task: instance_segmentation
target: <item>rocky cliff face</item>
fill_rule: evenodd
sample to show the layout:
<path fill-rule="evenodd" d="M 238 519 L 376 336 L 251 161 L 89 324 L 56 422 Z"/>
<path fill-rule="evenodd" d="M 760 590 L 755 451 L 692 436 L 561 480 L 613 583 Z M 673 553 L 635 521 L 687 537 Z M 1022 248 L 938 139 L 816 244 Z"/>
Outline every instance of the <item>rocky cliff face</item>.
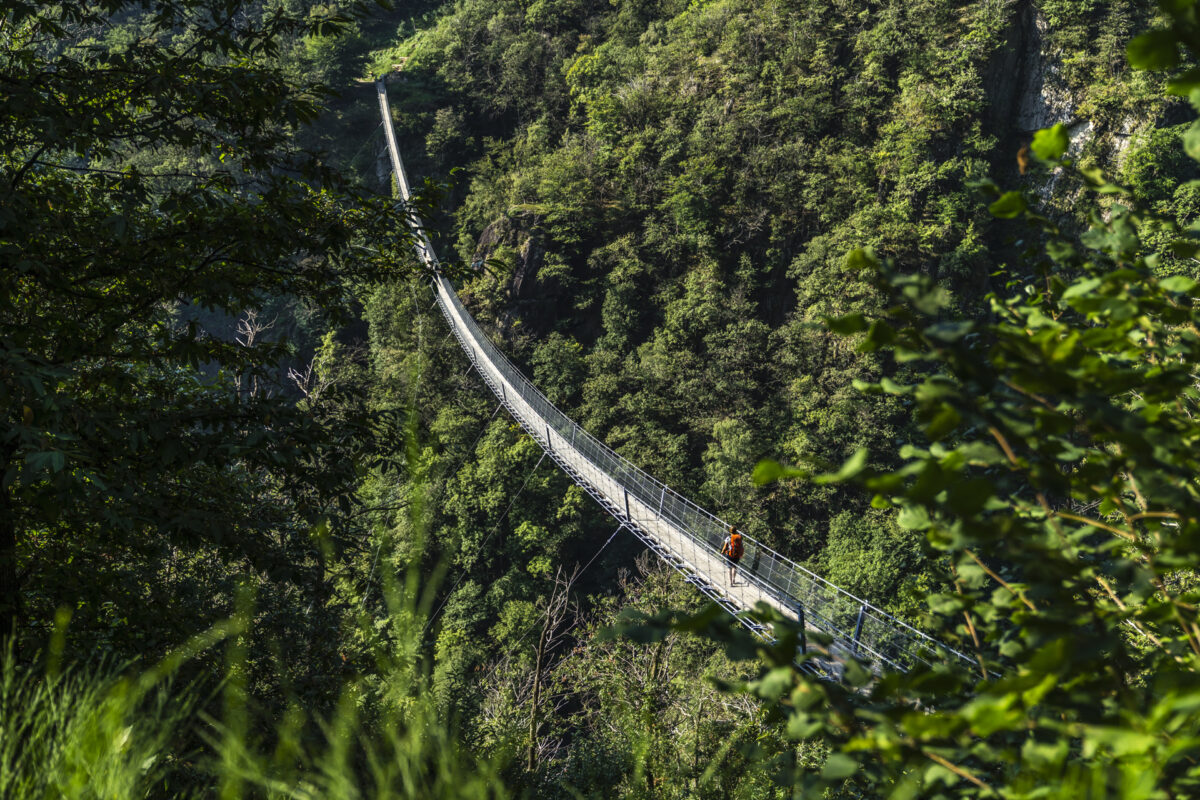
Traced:
<path fill-rule="evenodd" d="M 488 260 L 505 252 L 513 258 L 515 267 L 509 287 L 509 296 L 516 301 L 527 300 L 534 297 L 538 274 L 544 259 L 545 252 L 539 231 L 539 218 L 531 212 L 520 212 L 496 219 L 486 227 L 479 237 L 473 259 L 473 265 L 480 267 Z"/>
<path fill-rule="evenodd" d="M 541 219 L 536 213 L 522 211 L 497 217 L 479 235 L 472 259 L 472 266 L 479 271 L 485 269 L 489 260 L 499 261 L 498 268 L 506 272 L 511 268 L 511 274 L 501 307 L 497 311 L 497 322 L 505 336 L 513 333 L 512 323 L 519 318 L 523 325 L 537 328 L 547 322 L 545 304 L 547 291 L 539 276 L 545 261 L 545 249 L 540 228 Z"/>
<path fill-rule="evenodd" d="M 1023 2 L 1014 14 L 1005 45 L 998 51 L 989 68 L 985 81 L 985 88 L 991 101 L 991 109 L 988 122 L 1004 142 L 1027 142 L 1035 131 L 1061 123 L 1071 131 L 1073 142 L 1081 143 L 1094 130 L 1091 121 L 1076 118 L 1078 102 L 1061 78 L 1058 55 L 1049 50 L 1046 36 L 1047 22 L 1031 2 Z"/>
<path fill-rule="evenodd" d="M 1026 134 L 1060 123 L 1070 126 L 1078 121 L 1074 119 L 1075 102 L 1061 80 L 1055 55 L 1047 51 L 1045 19 L 1030 3 L 1020 11 L 1016 26 L 1022 40 L 1018 62 L 1018 79 L 1013 82 L 1016 90 L 1013 112 L 1013 126 L 1019 133 Z"/>
<path fill-rule="evenodd" d="M 1008 157 L 1029 142 L 1036 131 L 1058 124 L 1066 125 L 1071 141 L 1070 153 L 1077 158 L 1086 153 L 1094 157 L 1111 173 L 1119 170 L 1135 134 L 1152 121 L 1128 114 L 1114 122 L 1094 119 L 1081 112 L 1082 97 L 1068 86 L 1062 75 L 1062 53 L 1056 51 L 1050 42 L 1048 21 L 1031 0 L 1023 0 L 1015 10 L 1005 45 L 998 51 L 989 67 L 985 82 L 991 108 L 988 124 L 998 137 L 1004 166 L 1015 165 Z M 1052 199 L 1059 187 L 1059 175 L 1055 174 L 1033 190 L 1045 199 Z"/>

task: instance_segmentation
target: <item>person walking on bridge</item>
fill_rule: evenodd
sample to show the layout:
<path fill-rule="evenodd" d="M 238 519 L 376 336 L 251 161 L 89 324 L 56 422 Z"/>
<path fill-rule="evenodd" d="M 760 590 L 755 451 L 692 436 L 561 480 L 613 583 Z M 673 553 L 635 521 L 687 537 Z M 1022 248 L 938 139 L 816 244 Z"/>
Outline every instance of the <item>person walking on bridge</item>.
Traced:
<path fill-rule="evenodd" d="M 736 586 L 736 568 L 744 552 L 743 538 L 741 533 L 732 525 L 730 525 L 728 534 L 723 543 L 721 552 L 726 558 L 729 563 L 730 575 L 730 587 Z"/>

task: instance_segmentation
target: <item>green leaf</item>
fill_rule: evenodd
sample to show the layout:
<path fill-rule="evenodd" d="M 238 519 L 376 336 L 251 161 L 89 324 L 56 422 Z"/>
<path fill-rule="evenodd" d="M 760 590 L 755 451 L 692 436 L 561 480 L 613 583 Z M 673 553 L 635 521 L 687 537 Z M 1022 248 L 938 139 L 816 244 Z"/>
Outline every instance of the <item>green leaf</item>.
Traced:
<path fill-rule="evenodd" d="M 1050 128 L 1039 130 L 1034 136 L 1030 146 L 1035 155 L 1044 161 L 1058 161 L 1066 152 L 1070 144 L 1070 139 L 1066 128 L 1063 124 L 1059 123 Z"/>
<path fill-rule="evenodd" d="M 1099 287 L 1102 283 L 1101 279 L 1097 278 L 1088 278 L 1076 282 L 1066 289 L 1061 296 L 1063 300 L 1068 300 L 1077 297 L 1089 294 Z"/>
<path fill-rule="evenodd" d="M 932 441 L 939 441 L 958 426 L 961 421 L 961 417 L 955 409 L 947 404 L 943 408 L 925 428 L 925 434 Z"/>
<path fill-rule="evenodd" d="M 1179 65 L 1178 40 L 1175 32 L 1164 30 L 1153 30 L 1136 37 L 1127 46 L 1127 57 L 1131 67 L 1138 70 L 1160 71 L 1174 69 Z"/>
<path fill-rule="evenodd" d="M 1074 246 L 1070 243 L 1060 239 L 1052 239 L 1046 243 L 1046 252 L 1051 258 L 1060 263 L 1069 261 L 1077 255 L 1077 251 Z"/>
<path fill-rule="evenodd" d="M 1199 285 L 1197 281 L 1189 277 L 1181 275 L 1176 275 L 1164 279 L 1160 281 L 1160 287 L 1166 291 L 1178 293 L 1190 293 Z"/>
<path fill-rule="evenodd" d="M 905 292 L 914 307 L 922 313 L 930 315 L 935 315 L 950 304 L 950 295 L 943 286 L 935 285 L 921 289 L 914 287 L 908 287 Z"/>
<path fill-rule="evenodd" d="M 824 780 L 842 780 L 848 778 L 858 771 L 858 764 L 854 759 L 842 753 L 832 753 L 827 757 L 821 775 Z"/>
<path fill-rule="evenodd" d="M 33 452 L 26 455 L 24 460 L 27 465 L 34 470 L 43 470 L 55 472 L 61 471 L 65 465 L 65 456 L 63 451 L 51 451 Z"/>
<path fill-rule="evenodd" d="M 774 668 L 759 680 L 752 685 L 760 697 L 772 701 L 778 700 L 783 694 L 791 689 L 793 672 L 793 668 L 789 665 Z"/>
<path fill-rule="evenodd" d="M 1099 188 L 1105 186 L 1108 182 L 1102 170 L 1097 167 L 1079 167 L 1079 173 L 1089 185 L 1095 188 Z"/>
<path fill-rule="evenodd" d="M 1193 258 L 1200 250 L 1200 243 L 1181 239 L 1173 242 L 1168 246 L 1172 254 L 1180 258 Z"/>
<path fill-rule="evenodd" d="M 789 718 L 786 730 L 790 738 L 799 741 L 811 738 L 820 732 L 823 726 L 820 720 L 807 714 L 797 713 Z"/>
<path fill-rule="evenodd" d="M 1200 160 L 1200 119 L 1191 124 L 1183 137 L 1183 141 L 1184 149 L 1191 158 L 1195 160 Z"/>
<path fill-rule="evenodd" d="M 1182 97 L 1187 97 L 1194 91 L 1200 88 L 1200 68 L 1191 68 L 1166 84 L 1166 92 L 1171 95 Z"/>
<path fill-rule="evenodd" d="M 807 478 L 810 473 L 806 470 L 782 465 L 774 460 L 764 459 L 757 464 L 752 473 L 752 479 L 755 485 L 762 486 L 782 479 L 799 478 Z"/>
<path fill-rule="evenodd" d="M 928 606 L 933 613 L 945 615 L 949 616 L 961 612 L 964 607 L 961 597 L 954 595 L 942 593 L 943 594 L 931 594 L 926 596 L 926 602 Z"/>
<path fill-rule="evenodd" d="M 987 501 L 994 493 L 991 483 L 986 480 L 977 478 L 954 484 L 946 489 L 946 505 L 956 514 L 962 516 L 970 516 L 983 509 Z"/>
<path fill-rule="evenodd" d="M 929 528 L 932 523 L 928 512 L 925 508 L 920 506 L 906 505 L 899 514 L 897 520 L 897 524 L 902 528 L 908 530 L 925 530 Z"/>
<path fill-rule="evenodd" d="M 986 197 L 1000 197 L 1000 190 L 996 183 L 991 179 L 985 178 L 984 179 L 972 180 L 967 181 L 966 185 L 970 188 L 974 189 Z"/>
<path fill-rule="evenodd" d="M 849 335 L 863 331 L 867 329 L 867 323 L 862 313 L 858 312 L 853 313 L 838 317 L 829 317 L 825 318 L 825 323 L 829 329 L 836 333 L 843 335 Z"/>
<path fill-rule="evenodd" d="M 1023 193 L 1019 191 L 1011 191 L 1003 194 L 1000 198 L 989 206 L 989 212 L 995 217 L 1007 219 L 1014 218 L 1020 215 L 1028 209 L 1028 204 Z"/>
<path fill-rule="evenodd" d="M 868 248 L 857 248 L 848 253 L 845 260 L 845 266 L 850 269 L 877 269 L 879 266 L 879 262 L 873 251 Z"/>
<path fill-rule="evenodd" d="M 975 329 L 975 323 L 971 321 L 946 321 L 927 327 L 924 333 L 931 338 L 948 343 L 953 343 L 959 341 Z"/>
<path fill-rule="evenodd" d="M 869 451 L 865 448 L 860 448 L 850 457 L 836 473 L 828 473 L 817 476 L 814 481 L 819 484 L 837 483 L 849 480 L 857 476 L 865 469 Z"/>
<path fill-rule="evenodd" d="M 881 320 L 875 320 L 871 325 L 864 342 L 865 350 L 868 346 L 871 350 L 894 343 L 895 339 L 895 331 L 890 325 Z"/>

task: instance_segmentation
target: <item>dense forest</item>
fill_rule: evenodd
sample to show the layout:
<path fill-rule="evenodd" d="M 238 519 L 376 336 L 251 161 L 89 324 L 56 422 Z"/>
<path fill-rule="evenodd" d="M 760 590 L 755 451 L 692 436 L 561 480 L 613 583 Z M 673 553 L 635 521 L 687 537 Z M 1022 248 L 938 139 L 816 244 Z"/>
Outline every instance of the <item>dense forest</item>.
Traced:
<path fill-rule="evenodd" d="M 1200 792 L 1200 483 L 1197 478 L 1200 329 L 1200 11 L 1193 0 L 771 0 L 422 0 L 396 6 L 283 0 L 70 0 L 53 4 L 1 1 L 0 395 L 5 403 L 0 529 L 0 797 L 1191 797 Z M 450 333 L 414 248 L 413 215 L 425 219 L 444 272 L 490 337 L 558 407 L 631 462 L 815 573 L 969 655 L 970 666 L 884 667 L 845 657 L 831 677 L 829 636 L 765 605 L 739 624 L 614 522 L 500 406 Z M 372 82 L 384 79 L 416 199 L 398 201 Z"/>

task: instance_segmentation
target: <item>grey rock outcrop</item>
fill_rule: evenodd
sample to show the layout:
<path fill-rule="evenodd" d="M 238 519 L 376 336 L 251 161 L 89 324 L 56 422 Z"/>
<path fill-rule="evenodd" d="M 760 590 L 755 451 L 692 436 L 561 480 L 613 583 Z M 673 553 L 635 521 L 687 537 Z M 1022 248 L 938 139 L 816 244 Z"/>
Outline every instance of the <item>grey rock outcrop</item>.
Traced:
<path fill-rule="evenodd" d="M 1019 136 L 1026 136 L 1037 130 L 1059 123 L 1071 125 L 1076 104 L 1059 78 L 1056 60 L 1047 50 L 1045 41 L 1046 21 L 1032 4 L 1026 2 L 1016 13 L 1007 33 L 1006 42 L 992 58 L 985 79 L 985 89 L 990 99 L 990 120 L 993 130 L 1006 131 Z"/>
<path fill-rule="evenodd" d="M 515 300 L 531 299 L 536 295 L 535 291 L 539 270 L 544 260 L 545 252 L 539 229 L 540 217 L 530 212 L 519 212 L 499 217 L 488 225 L 480 235 L 473 258 L 473 265 L 479 268 L 502 248 L 515 252 L 513 272 L 509 287 L 510 295 Z"/>

